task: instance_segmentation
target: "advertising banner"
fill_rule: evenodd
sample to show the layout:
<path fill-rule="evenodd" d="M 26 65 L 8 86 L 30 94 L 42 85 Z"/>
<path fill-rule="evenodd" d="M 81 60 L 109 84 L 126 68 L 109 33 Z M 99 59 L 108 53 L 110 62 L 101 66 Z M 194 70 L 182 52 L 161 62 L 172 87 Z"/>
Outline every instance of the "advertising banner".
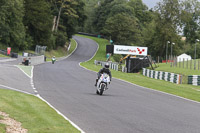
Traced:
<path fill-rule="evenodd" d="M 115 45 L 114 46 L 114 54 L 124 54 L 129 55 L 127 54 L 134 55 L 140 55 L 147 56 L 148 50 L 148 48 L 147 47 L 143 47 L 131 46 Z"/>

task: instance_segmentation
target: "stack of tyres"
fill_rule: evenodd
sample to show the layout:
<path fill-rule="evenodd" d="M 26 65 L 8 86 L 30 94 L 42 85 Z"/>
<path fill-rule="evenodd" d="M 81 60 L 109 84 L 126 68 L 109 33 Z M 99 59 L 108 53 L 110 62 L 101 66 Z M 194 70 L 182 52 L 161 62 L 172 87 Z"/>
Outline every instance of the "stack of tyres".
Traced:
<path fill-rule="evenodd" d="M 190 75 L 192 76 L 188 76 L 188 84 L 197 85 L 195 86 L 200 86 L 200 76 L 198 75 Z"/>

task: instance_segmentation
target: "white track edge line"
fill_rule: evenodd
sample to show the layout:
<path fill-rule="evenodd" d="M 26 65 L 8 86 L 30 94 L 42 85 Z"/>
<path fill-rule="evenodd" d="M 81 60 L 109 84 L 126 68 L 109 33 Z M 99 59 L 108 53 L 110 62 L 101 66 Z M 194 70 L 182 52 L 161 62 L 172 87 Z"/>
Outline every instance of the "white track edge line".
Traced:
<path fill-rule="evenodd" d="M 17 89 L 10 87 L 0 84 L 0 86 L 6 88 L 10 90 L 12 90 L 23 93 L 30 95 L 34 95 L 28 92 Z"/>
<path fill-rule="evenodd" d="M 72 55 L 76 50 L 78 46 L 78 43 L 74 40 L 76 39 L 72 39 L 76 42 L 76 47 L 70 54 L 63 58 L 57 61 L 60 61 L 65 59 Z"/>
<path fill-rule="evenodd" d="M 59 111 L 49 103 L 38 94 L 37 96 L 36 94 L 36 96 L 46 103 L 60 115 L 66 120 L 69 121 L 70 125 L 71 123 L 72 125 L 73 126 L 77 129 L 82 133 L 85 133 L 82 129 L 68 118 Z"/>
<path fill-rule="evenodd" d="M 67 56 L 62 58 L 61 56 L 60 58 L 62 59 L 57 58 L 59 59 L 56 61 L 61 61 L 71 56 L 76 50 L 78 46 L 77 42 L 74 40 L 76 39 L 72 39 L 77 43 L 75 44 L 77 44 L 75 49 L 68 55 Z M 52 61 L 46 61 L 46 63 L 50 63 Z M 39 65 L 38 63 L 37 65 Z M 44 61 L 44 63 L 45 63 L 45 62 Z"/>
<path fill-rule="evenodd" d="M 67 117 L 59 111 L 53 106 L 38 94 L 37 95 L 33 95 L 35 96 L 42 100 L 43 101 L 47 104 L 53 109 L 61 116 L 66 120 L 73 126 L 82 133 L 85 133 L 80 127 L 73 122 Z M 33 65 L 31 72 L 32 76 L 31 74 L 31 81 L 33 84 L 34 87 L 33 76 L 33 73 L 34 67 Z M 76 46 L 76 47 L 71 54 L 70 54 L 66 57 L 64 59 L 68 58 L 70 55 L 74 53 L 78 46 L 78 43 L 75 41 L 77 45 Z M 35 87 L 33 88 L 34 90 L 34 92 L 38 93 L 37 89 Z"/>
<path fill-rule="evenodd" d="M 23 91 L 10 87 L 3 85 L 0 84 L 0 86 L 8 89 L 11 90 L 23 93 L 34 96 L 45 102 L 47 104 L 53 109 L 66 120 L 70 122 L 68 123 L 71 123 L 74 127 L 80 131 L 82 132 L 80 133 L 86 133 L 81 129 L 74 123 L 60 112 L 49 103 L 38 94 L 36 95 L 34 95 L 30 93 Z"/>
<path fill-rule="evenodd" d="M 16 65 L 13 66 L 15 66 L 21 70 L 24 74 L 30 78 L 32 77 L 27 74 L 27 72 L 26 74 L 24 70 Z"/>

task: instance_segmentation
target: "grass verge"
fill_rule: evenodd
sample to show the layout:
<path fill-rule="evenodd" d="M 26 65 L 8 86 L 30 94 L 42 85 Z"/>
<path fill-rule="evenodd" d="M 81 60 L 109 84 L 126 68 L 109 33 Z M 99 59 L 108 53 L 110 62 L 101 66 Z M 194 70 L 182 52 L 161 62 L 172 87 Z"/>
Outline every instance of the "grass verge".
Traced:
<path fill-rule="evenodd" d="M 26 73 L 30 78 L 32 75 L 31 71 L 33 67 L 34 66 L 26 66 L 22 65 L 18 65 L 16 66 L 25 72 L 23 73 Z"/>
<path fill-rule="evenodd" d="M 49 52 L 45 52 L 47 53 L 45 54 L 47 58 L 47 61 L 51 61 L 51 57 L 54 55 L 56 55 L 56 59 L 57 58 L 69 55 L 70 54 L 75 50 L 76 46 L 76 43 L 72 38 L 71 42 L 71 46 L 68 52 L 65 52 L 67 51 L 63 49 L 65 48 L 58 48 L 58 50 L 53 50 Z M 29 75 L 30 78 L 32 76 L 31 72 L 32 66 L 28 66 L 18 65 L 16 66 L 21 69 L 28 75 Z M 29 52 L 31 52 L 30 50 Z"/>
<path fill-rule="evenodd" d="M 6 133 L 6 126 L 5 125 L 0 123 L 0 133 Z"/>
<path fill-rule="evenodd" d="M 137 84 L 138 85 L 156 90 L 162 91 L 167 93 L 172 94 L 200 102 L 200 87 L 185 84 L 181 84 L 179 85 L 164 81 L 160 80 L 153 79 L 146 77 L 141 74 L 135 73 L 124 73 L 117 71 L 111 70 L 113 78 L 114 77 L 120 79 L 125 80 L 131 83 Z M 102 67 L 94 65 L 94 60 L 100 60 L 105 61 L 106 59 L 105 52 L 106 48 L 106 44 L 108 44 L 108 41 L 106 40 L 93 37 L 90 37 L 81 35 L 81 37 L 89 38 L 95 41 L 99 44 L 99 49 L 98 51 L 92 60 L 89 60 L 91 61 L 81 63 L 81 66 L 86 67 L 86 68 L 97 72 Z"/>
<path fill-rule="evenodd" d="M 49 51 L 45 52 L 45 56 L 47 57 L 47 61 L 51 61 L 51 58 L 54 56 L 57 58 L 63 57 L 69 55 L 70 54 L 75 50 L 76 46 L 76 42 L 72 39 L 71 40 L 71 46 L 68 52 L 67 52 L 66 48 L 62 48 L 60 47 L 56 50 Z"/>
<path fill-rule="evenodd" d="M 9 57 L 10 59 L 10 56 L 8 56 L 0 54 L 0 57 Z"/>
<path fill-rule="evenodd" d="M 183 62 L 179 62 L 181 63 L 177 63 L 181 66 L 175 67 L 174 66 L 172 67 L 171 68 L 170 63 L 166 64 L 167 63 L 163 63 L 159 64 L 159 67 L 154 70 L 159 71 L 164 71 L 174 73 L 183 75 L 183 84 L 187 84 L 188 82 L 188 76 L 193 75 L 200 75 L 200 70 L 198 70 L 198 67 L 195 71 L 193 66 L 191 69 L 189 67 L 187 68 L 185 63 L 185 66 L 183 69 Z"/>
<path fill-rule="evenodd" d="M 1 123 L 0 124 L 0 133 L 6 133 L 6 125 L 5 125 Z M 4 117 L 0 115 L 0 120 L 4 119 L 2 118 Z"/>
<path fill-rule="evenodd" d="M 76 129 L 67 121 L 61 116 L 57 114 L 57 112 L 51 108 L 44 102 L 34 96 L 21 93 L 9 90 L 0 89 L 0 110 L 7 113 L 12 118 L 22 123 L 22 126 L 27 129 L 29 133 L 37 133 L 41 132 L 44 133 L 75 133 L 80 132 Z M 0 133 L 2 129 L 3 132 L 4 130 L 5 125 L 0 125 Z"/>

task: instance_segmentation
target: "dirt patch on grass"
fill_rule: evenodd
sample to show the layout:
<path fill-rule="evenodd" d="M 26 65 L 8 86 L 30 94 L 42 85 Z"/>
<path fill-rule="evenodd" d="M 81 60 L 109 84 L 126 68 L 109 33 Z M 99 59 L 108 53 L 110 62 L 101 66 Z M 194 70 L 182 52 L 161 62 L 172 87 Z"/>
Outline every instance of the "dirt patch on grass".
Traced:
<path fill-rule="evenodd" d="M 6 133 L 26 133 L 29 131 L 26 129 L 22 128 L 21 123 L 16 121 L 16 120 L 13 119 L 9 117 L 9 115 L 5 113 L 0 111 L 0 123 L 7 125 L 6 126 Z"/>

